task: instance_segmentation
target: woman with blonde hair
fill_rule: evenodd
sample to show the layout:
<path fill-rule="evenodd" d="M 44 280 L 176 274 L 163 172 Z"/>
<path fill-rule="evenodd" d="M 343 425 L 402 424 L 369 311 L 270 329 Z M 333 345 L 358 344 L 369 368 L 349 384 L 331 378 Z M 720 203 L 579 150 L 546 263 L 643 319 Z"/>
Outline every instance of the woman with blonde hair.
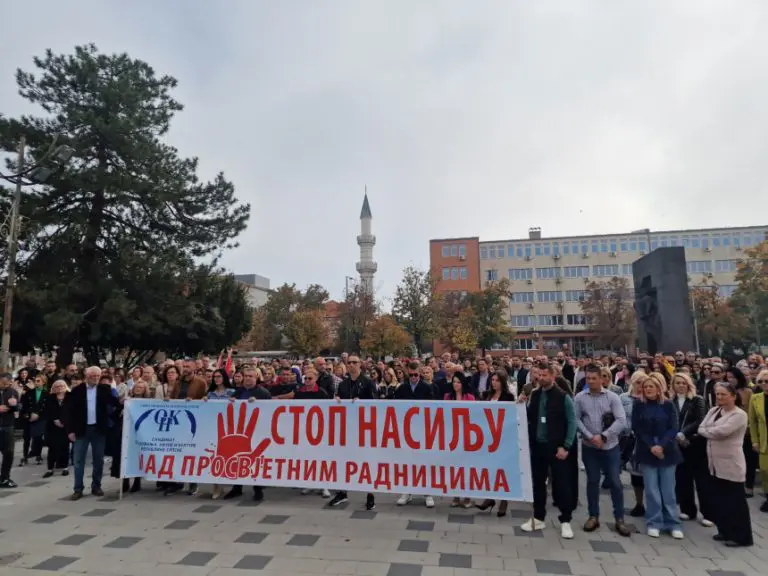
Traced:
<path fill-rule="evenodd" d="M 766 391 L 768 387 L 768 369 L 762 369 L 755 378 L 756 392 L 751 396 L 749 405 L 748 416 L 752 450 L 758 455 L 758 459 L 761 482 L 766 498 L 768 498 L 768 398 Z M 759 508 L 763 512 L 768 512 L 768 499 L 766 499 Z"/>
<path fill-rule="evenodd" d="M 629 472 L 635 500 L 635 505 L 629 513 L 631 517 L 641 517 L 645 516 L 644 497 L 644 486 L 642 474 L 639 470 L 634 459 L 634 451 L 636 440 L 630 425 L 625 434 L 620 440 L 622 464 Z M 636 402 L 643 400 L 643 384 L 649 377 L 643 370 L 638 370 L 630 377 L 628 391 L 620 396 L 628 424 L 632 422 L 633 408 Z"/>
<path fill-rule="evenodd" d="M 675 374 L 672 381 L 671 396 L 672 403 L 676 410 L 678 418 L 677 442 L 680 449 L 682 460 L 676 469 L 676 494 L 680 509 L 680 520 L 696 520 L 699 510 L 702 516 L 700 522 L 706 528 L 714 525 L 710 519 L 712 515 L 708 486 L 709 482 L 705 440 L 698 435 L 698 428 L 706 413 L 704 400 L 702 396 L 697 395 L 696 387 L 691 377 L 683 371 Z M 696 495 L 698 495 L 699 507 L 696 506 Z"/>
<path fill-rule="evenodd" d="M 632 412 L 632 429 L 636 437 L 635 456 L 644 480 L 646 508 L 645 518 L 648 537 L 659 538 L 661 531 L 669 531 L 674 539 L 680 539 L 684 537 L 678 515 L 675 482 L 676 467 L 682 459 L 676 438 L 678 431 L 677 413 L 671 402 L 665 398 L 665 382 L 662 374 L 652 373 L 643 383 L 643 400 L 635 403 Z"/>
<path fill-rule="evenodd" d="M 42 478 L 52 477 L 56 468 L 60 470 L 63 477 L 69 474 L 68 468 L 70 451 L 70 443 L 64 425 L 64 408 L 69 389 L 65 380 L 56 380 L 52 385 L 46 398 L 45 417 L 46 421 L 45 436 L 48 447 L 47 456 L 47 463 L 48 469 Z"/>

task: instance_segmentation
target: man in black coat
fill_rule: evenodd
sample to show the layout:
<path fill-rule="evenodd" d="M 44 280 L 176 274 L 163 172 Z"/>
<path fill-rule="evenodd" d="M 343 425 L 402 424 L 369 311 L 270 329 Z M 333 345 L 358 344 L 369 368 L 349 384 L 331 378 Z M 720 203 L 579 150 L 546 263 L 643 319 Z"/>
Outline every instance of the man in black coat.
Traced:
<path fill-rule="evenodd" d="M 395 391 L 394 399 L 399 400 L 434 400 L 433 390 L 428 384 L 421 379 L 420 363 L 412 361 L 407 364 L 407 380 L 399 385 Z M 397 501 L 397 506 L 403 506 L 409 503 L 412 499 L 411 494 L 402 494 Z M 427 508 L 433 508 L 435 504 L 433 496 L 425 496 L 425 503 Z"/>
<path fill-rule="evenodd" d="M 109 426 L 109 410 L 118 404 L 118 399 L 108 384 L 100 384 L 101 370 L 98 366 L 91 366 L 85 370 L 85 383 L 74 388 L 67 398 L 64 413 L 64 426 L 70 441 L 74 443 L 74 490 L 71 499 L 78 500 L 83 497 L 84 485 L 85 462 L 89 444 L 91 448 L 93 463 L 91 493 L 95 496 L 103 496 L 101 485 L 105 447 Z"/>
<path fill-rule="evenodd" d="M 338 401 L 359 399 L 366 400 L 372 400 L 378 398 L 378 392 L 375 386 L 371 380 L 362 374 L 361 367 L 361 359 L 357 356 L 349 356 L 347 362 L 348 373 L 344 380 L 340 382 L 335 396 Z M 347 492 L 342 490 L 337 492 L 329 503 L 329 506 L 337 506 L 348 501 L 348 496 Z M 373 494 L 369 493 L 366 499 L 366 508 L 369 512 L 375 510 L 375 500 Z"/>
<path fill-rule="evenodd" d="M 14 457 L 15 439 L 14 435 L 16 414 L 19 410 L 20 404 L 18 393 L 11 385 L 11 374 L 4 373 L 0 375 L 0 453 L 2 457 L 2 463 L 0 467 L 0 488 L 17 488 L 16 483 L 9 479 Z"/>

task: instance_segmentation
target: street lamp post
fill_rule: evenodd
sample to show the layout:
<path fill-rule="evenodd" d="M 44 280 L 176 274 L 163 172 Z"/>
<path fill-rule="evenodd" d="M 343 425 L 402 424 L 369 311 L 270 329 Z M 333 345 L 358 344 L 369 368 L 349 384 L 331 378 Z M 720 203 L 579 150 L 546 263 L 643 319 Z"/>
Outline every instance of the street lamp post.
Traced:
<path fill-rule="evenodd" d="M 8 255 L 6 289 L 2 327 L 2 335 L 0 339 L 0 370 L 10 370 L 10 339 L 14 296 L 16 280 L 16 262 L 18 250 L 18 240 L 20 225 L 20 210 L 22 185 L 40 183 L 46 180 L 54 171 L 42 165 L 49 160 L 53 160 L 59 167 L 63 167 L 70 159 L 74 151 L 69 146 L 63 145 L 55 148 L 57 137 L 55 137 L 50 147 L 41 159 L 25 169 L 26 140 L 23 135 L 19 141 L 18 148 L 17 173 L 12 175 L 0 175 L 4 179 L 15 184 L 15 189 L 8 226 Z"/>

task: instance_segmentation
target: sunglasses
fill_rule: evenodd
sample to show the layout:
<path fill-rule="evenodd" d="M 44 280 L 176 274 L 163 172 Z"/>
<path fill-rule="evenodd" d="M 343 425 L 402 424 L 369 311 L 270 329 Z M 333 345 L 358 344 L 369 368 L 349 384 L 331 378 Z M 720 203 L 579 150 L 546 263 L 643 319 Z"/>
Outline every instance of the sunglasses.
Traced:
<path fill-rule="evenodd" d="M 758 380 L 757 379 L 756 384 L 763 385 L 768 385 L 768 380 Z"/>
<path fill-rule="evenodd" d="M 409 378 L 418 378 L 420 376 L 419 373 L 409 373 Z"/>
<path fill-rule="evenodd" d="M 304 379 L 306 381 L 313 381 L 315 378 L 312 376 L 305 376 Z"/>

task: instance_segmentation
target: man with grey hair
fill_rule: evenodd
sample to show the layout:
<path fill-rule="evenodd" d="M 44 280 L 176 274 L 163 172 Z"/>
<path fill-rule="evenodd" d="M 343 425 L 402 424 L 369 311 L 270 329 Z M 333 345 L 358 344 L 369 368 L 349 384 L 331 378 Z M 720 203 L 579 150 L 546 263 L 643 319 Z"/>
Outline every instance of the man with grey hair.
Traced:
<path fill-rule="evenodd" d="M 91 493 L 95 496 L 103 496 L 101 485 L 105 447 L 109 424 L 109 408 L 118 404 L 118 399 L 113 393 L 110 385 L 99 383 L 101 376 L 101 367 L 91 366 L 85 370 L 85 384 L 72 389 L 65 404 L 64 417 L 64 425 L 70 441 L 74 443 L 74 489 L 71 499 L 76 501 L 83 497 L 85 462 L 89 445 L 91 449 L 93 463 Z"/>

